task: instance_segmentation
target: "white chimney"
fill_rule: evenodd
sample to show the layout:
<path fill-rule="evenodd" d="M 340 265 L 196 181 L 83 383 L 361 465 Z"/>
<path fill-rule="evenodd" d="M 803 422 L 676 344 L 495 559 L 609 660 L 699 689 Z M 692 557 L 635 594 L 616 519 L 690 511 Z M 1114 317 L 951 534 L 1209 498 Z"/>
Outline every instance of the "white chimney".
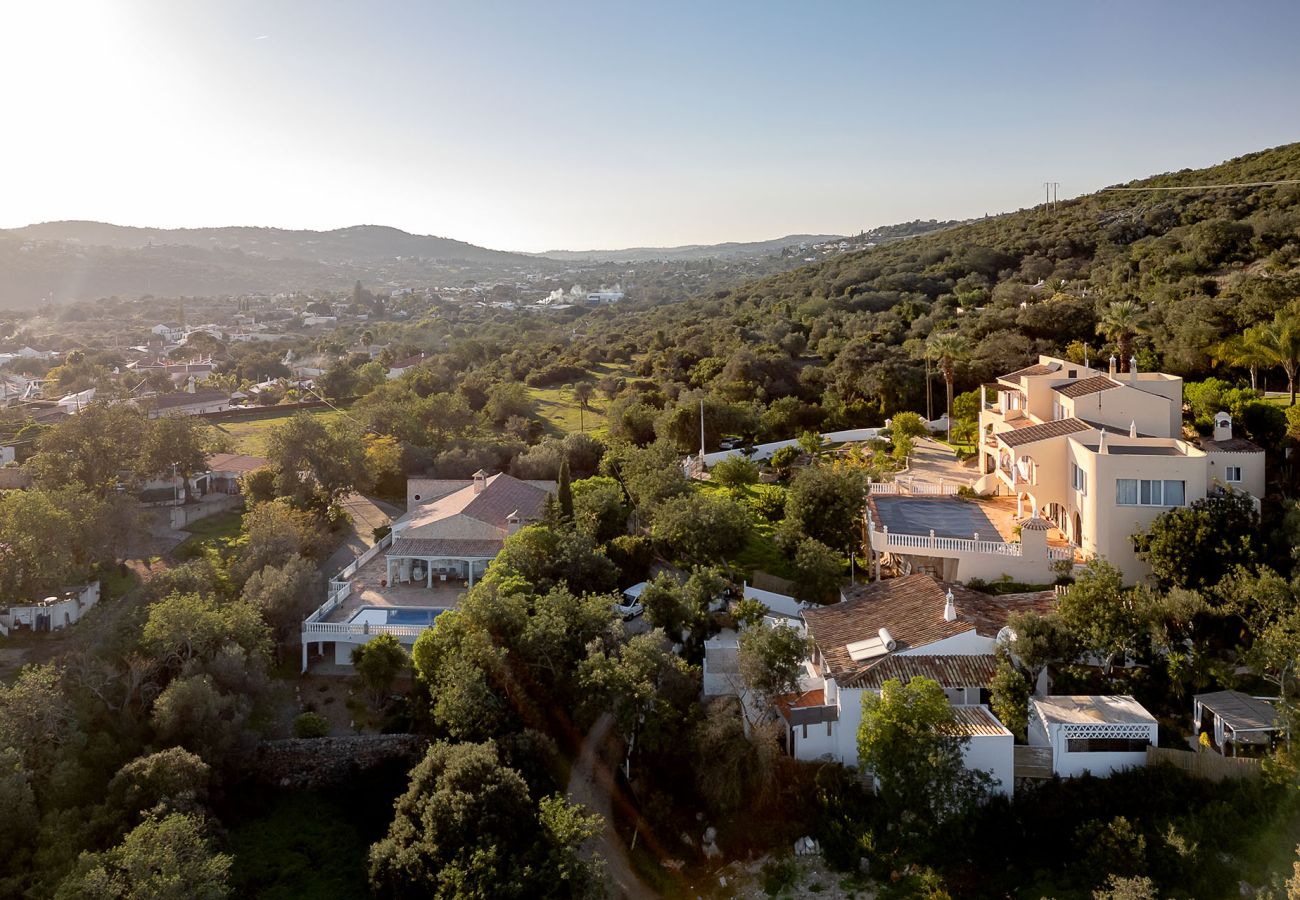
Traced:
<path fill-rule="evenodd" d="M 1227 412 L 1221 411 L 1216 414 L 1214 421 L 1213 440 L 1218 441 L 1227 441 L 1232 439 L 1232 421 L 1230 416 Z"/>
<path fill-rule="evenodd" d="M 1117 372 L 1117 358 L 1113 353 L 1109 360 L 1109 375 L 1113 378 Z"/>
<path fill-rule="evenodd" d="M 196 391 L 196 386 L 195 377 L 191 374 L 188 379 L 187 386 L 187 392 L 193 395 Z"/>
<path fill-rule="evenodd" d="M 1137 381 L 1138 369 L 1136 355 L 1130 357 L 1129 364 L 1130 381 L 1135 383 Z"/>
<path fill-rule="evenodd" d="M 475 494 L 481 493 L 486 486 L 487 474 L 484 470 L 480 469 L 473 476 L 473 490 Z"/>
<path fill-rule="evenodd" d="M 1097 454 L 1104 455 L 1108 454 L 1106 447 L 1106 432 L 1103 427 L 1100 434 Z"/>
<path fill-rule="evenodd" d="M 506 520 L 507 526 L 506 530 L 508 535 L 512 535 L 518 532 L 523 524 L 518 510 L 516 510 L 507 516 Z"/>
<path fill-rule="evenodd" d="M 1135 420 L 1132 420 L 1131 423 L 1129 433 L 1130 438 L 1138 438 L 1138 433 L 1137 428 Z"/>
<path fill-rule="evenodd" d="M 950 587 L 946 594 L 944 611 L 943 615 L 946 622 L 952 622 L 956 620 L 957 614 L 954 595 Z"/>

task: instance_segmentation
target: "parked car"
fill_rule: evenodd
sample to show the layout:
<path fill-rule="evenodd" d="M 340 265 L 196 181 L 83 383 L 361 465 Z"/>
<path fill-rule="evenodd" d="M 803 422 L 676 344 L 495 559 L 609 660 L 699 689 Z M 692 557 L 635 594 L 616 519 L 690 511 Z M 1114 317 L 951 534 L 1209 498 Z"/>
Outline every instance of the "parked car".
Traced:
<path fill-rule="evenodd" d="M 644 608 L 639 599 L 647 584 L 646 582 L 642 582 L 625 589 L 622 593 L 623 603 L 615 603 L 613 608 L 625 621 L 633 619 L 640 615 L 644 612 Z"/>

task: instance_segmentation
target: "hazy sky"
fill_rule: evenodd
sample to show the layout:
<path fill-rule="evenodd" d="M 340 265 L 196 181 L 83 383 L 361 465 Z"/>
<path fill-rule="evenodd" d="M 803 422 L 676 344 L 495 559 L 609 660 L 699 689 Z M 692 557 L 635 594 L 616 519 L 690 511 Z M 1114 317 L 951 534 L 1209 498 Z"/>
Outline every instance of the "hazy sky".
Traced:
<path fill-rule="evenodd" d="M 0 227 L 72 217 L 151 226 L 266 225 L 320 229 L 375 222 L 506 249 L 598 248 L 764 239 L 797 232 L 843 233 L 914 218 L 968 217 L 1035 204 L 1046 180 L 1060 181 L 1062 197 L 1151 173 L 1198 166 L 1300 138 L 1300 2 L 1029 2 L 1025 3 L 713 2 L 326 2 L 322 0 L 101 0 L 5 0 L 0 6 Z"/>

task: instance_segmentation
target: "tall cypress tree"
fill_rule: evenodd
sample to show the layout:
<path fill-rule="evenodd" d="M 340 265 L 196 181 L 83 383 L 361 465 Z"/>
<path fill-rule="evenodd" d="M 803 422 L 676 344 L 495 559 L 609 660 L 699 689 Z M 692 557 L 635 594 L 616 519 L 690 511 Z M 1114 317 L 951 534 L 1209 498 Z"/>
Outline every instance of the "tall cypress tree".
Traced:
<path fill-rule="evenodd" d="M 559 468 L 557 494 L 562 520 L 566 523 L 572 523 L 574 516 L 573 500 L 571 483 L 570 468 L 566 455 L 562 460 Z"/>

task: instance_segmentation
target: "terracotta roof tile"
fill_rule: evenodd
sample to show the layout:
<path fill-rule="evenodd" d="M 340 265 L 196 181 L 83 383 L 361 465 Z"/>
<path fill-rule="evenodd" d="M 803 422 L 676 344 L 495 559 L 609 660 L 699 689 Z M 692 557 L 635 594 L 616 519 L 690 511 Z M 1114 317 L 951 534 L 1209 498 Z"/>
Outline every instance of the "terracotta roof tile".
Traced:
<path fill-rule="evenodd" d="M 1200 442 L 1202 449 L 1208 452 L 1242 452 L 1249 453 L 1264 452 L 1262 448 L 1247 439 L 1241 438 L 1231 438 L 1233 439 L 1218 441 L 1203 438 Z"/>
<path fill-rule="evenodd" d="M 500 553 L 505 539 L 498 540 L 483 539 L 477 540 L 397 538 L 386 555 L 392 557 L 414 556 L 419 557 L 452 558 L 493 558 Z"/>
<path fill-rule="evenodd" d="M 1053 374 L 1060 370 L 1060 366 L 1054 363 L 1052 364 L 1036 364 L 999 377 L 1009 380 L 1015 380 L 1020 378 Z"/>
<path fill-rule="evenodd" d="M 879 690 L 887 679 L 896 679 L 905 684 L 915 677 L 926 677 L 934 680 L 945 688 L 974 687 L 988 687 L 996 672 L 996 658 L 991 655 L 921 655 L 901 656 L 893 654 L 843 680 L 841 687 Z"/>
<path fill-rule="evenodd" d="M 963 737 L 990 736 L 1011 737 L 1011 734 L 989 710 L 981 706 L 953 707 L 954 720 L 951 726 L 946 729 L 947 733 Z"/>
<path fill-rule="evenodd" d="M 1053 389 L 1067 398 L 1077 398 L 1120 387 L 1122 386 L 1106 375 L 1097 375 L 1090 377 L 1066 384 L 1057 386 Z"/>
<path fill-rule="evenodd" d="M 270 461 L 265 458 L 242 454 L 218 453 L 209 457 L 207 463 L 208 469 L 215 472 L 232 472 L 247 473 L 270 465 Z"/>
<path fill-rule="evenodd" d="M 475 493 L 475 483 L 433 502 L 425 504 L 407 514 L 407 527 L 415 528 L 458 515 L 462 515 L 501 529 L 506 529 L 508 517 L 517 512 L 524 521 L 540 519 L 548 490 L 504 473 L 489 477 L 479 493 Z"/>
<path fill-rule="evenodd" d="M 996 438 L 1008 446 L 1013 447 L 1064 436 L 1092 429 L 1091 425 L 1077 418 L 1065 418 L 996 434 Z"/>
<path fill-rule="evenodd" d="M 880 660 L 854 661 L 846 645 L 876 636 L 881 628 L 886 628 L 897 643 L 897 650 L 916 649 L 971 630 L 984 637 L 994 638 L 1012 614 L 1024 611 L 1048 612 L 1055 607 L 1055 597 L 1052 591 L 999 595 L 982 594 L 957 584 L 945 584 L 926 574 L 916 574 L 858 586 L 846 592 L 846 599 L 839 603 L 807 610 L 803 614 L 810 635 L 835 677 L 855 676 L 864 670 L 880 664 Z M 945 621 L 943 614 L 948 590 L 952 590 L 958 618 L 951 622 Z"/>

